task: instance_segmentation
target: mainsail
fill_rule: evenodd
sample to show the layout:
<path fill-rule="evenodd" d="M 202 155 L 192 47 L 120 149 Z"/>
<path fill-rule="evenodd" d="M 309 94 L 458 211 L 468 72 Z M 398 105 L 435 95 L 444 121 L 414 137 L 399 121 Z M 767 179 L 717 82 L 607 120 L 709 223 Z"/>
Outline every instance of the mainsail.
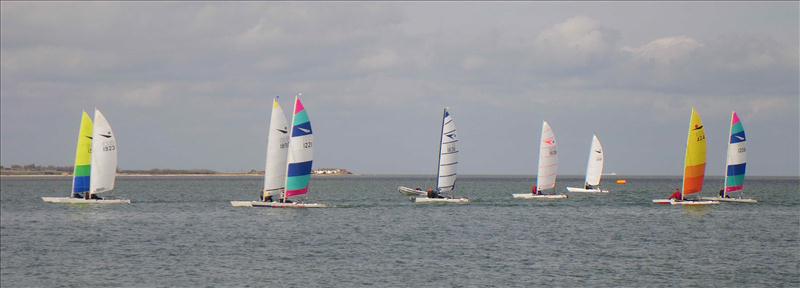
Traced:
<path fill-rule="evenodd" d="M 285 198 L 302 195 L 308 192 L 308 188 L 311 176 L 313 153 L 313 138 L 311 124 L 306 111 L 299 97 L 296 97 L 294 106 L 291 131 L 291 136 L 289 141 L 285 183 Z"/>
<path fill-rule="evenodd" d="M 544 121 L 542 126 L 542 130 L 540 140 L 540 146 L 537 176 L 537 190 L 541 191 L 544 190 L 555 188 L 556 175 L 558 166 L 558 162 L 556 141 L 552 130 L 548 123 Z"/>
<path fill-rule="evenodd" d="M 91 161 L 92 139 L 93 124 L 91 119 L 85 111 L 82 114 L 80 128 L 77 143 L 76 154 L 73 175 L 73 187 L 72 194 L 86 192 L 90 190 Z"/>
<path fill-rule="evenodd" d="M 746 165 L 746 138 L 742 123 L 735 111 L 732 112 L 729 142 L 727 150 L 725 185 L 724 190 L 726 194 L 729 192 L 734 192 L 743 190 L 743 183 L 745 175 Z"/>
<path fill-rule="evenodd" d="M 591 144 L 587 166 L 585 184 L 586 188 L 599 186 L 600 182 L 603 168 L 604 158 L 604 154 L 603 149 L 599 140 L 596 135 L 594 135 Z"/>
<path fill-rule="evenodd" d="M 115 179 L 117 167 L 117 160 L 118 148 L 116 138 L 113 133 L 110 125 L 104 116 L 99 110 L 95 109 L 94 120 L 94 124 L 91 143 L 92 150 L 91 159 L 91 178 L 90 193 L 100 193 L 112 190 L 115 184 Z"/>
<path fill-rule="evenodd" d="M 684 198 L 688 195 L 696 194 L 701 192 L 703 183 L 706 163 L 706 150 L 707 142 L 702 121 L 698 113 L 692 108 L 690 121 L 690 125 L 687 140 L 684 169 L 682 193 Z"/>
<path fill-rule="evenodd" d="M 440 138 L 440 144 L 438 164 L 437 175 L 437 189 L 442 192 L 449 192 L 454 190 L 456 181 L 458 160 L 457 158 L 458 152 L 456 144 L 458 141 L 456 134 L 456 127 L 452 117 L 446 107 L 443 113 L 442 128 Z"/>
<path fill-rule="evenodd" d="M 268 133 L 267 146 L 267 150 L 263 191 L 263 198 L 273 195 L 277 195 L 283 192 L 285 181 L 287 157 L 287 152 L 289 144 L 289 135 L 288 124 L 284 113 L 278 102 L 277 96 L 273 101 L 273 105 Z"/>

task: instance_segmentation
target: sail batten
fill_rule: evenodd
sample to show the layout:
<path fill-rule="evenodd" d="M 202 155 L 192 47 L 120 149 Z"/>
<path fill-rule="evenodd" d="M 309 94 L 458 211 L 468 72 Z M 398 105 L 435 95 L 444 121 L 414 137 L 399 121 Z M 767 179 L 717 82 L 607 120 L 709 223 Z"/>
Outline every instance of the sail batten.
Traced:
<path fill-rule="evenodd" d="M 698 113 L 692 108 L 689 131 L 688 133 L 684 166 L 682 194 L 684 196 L 700 193 L 702 189 L 704 178 L 706 162 L 706 150 L 707 142 L 702 121 Z"/>
<path fill-rule="evenodd" d="M 73 187 L 72 194 L 86 192 L 90 190 L 91 172 L 91 157 L 92 141 L 93 123 L 88 114 L 84 111 L 82 114 L 79 133 L 76 148 L 76 154 L 73 173 Z"/>
<path fill-rule="evenodd" d="M 262 193 L 264 198 L 281 193 L 285 186 L 285 180 L 289 141 L 289 129 L 285 114 L 276 97 L 273 103 L 268 131 L 267 148 L 267 152 L 265 166 L 265 172 L 263 189 Z"/>
<path fill-rule="evenodd" d="M 310 180 L 313 161 L 313 134 L 310 121 L 307 113 L 299 97 L 296 96 L 293 113 L 291 131 L 291 136 L 289 140 L 286 170 L 284 199 L 291 197 L 302 195 L 307 193 Z"/>
<path fill-rule="evenodd" d="M 112 131 L 110 124 L 104 116 L 99 110 L 95 110 L 93 131 L 92 136 L 91 170 L 90 193 L 100 193 L 114 190 L 117 166 L 118 148 L 115 134 Z"/>
<path fill-rule="evenodd" d="M 744 177 L 746 169 L 746 138 L 743 126 L 740 119 L 734 110 L 731 115 L 730 134 L 727 150 L 726 165 L 726 171 L 724 183 L 724 193 L 742 191 L 743 187 Z"/>
<path fill-rule="evenodd" d="M 453 191 L 455 186 L 458 160 L 457 155 L 459 151 L 458 150 L 456 144 L 458 141 L 456 134 L 456 128 L 453 117 L 449 112 L 447 108 L 445 108 L 443 113 L 442 126 L 440 137 L 440 141 L 437 177 L 437 188 L 439 191 L 446 192 Z"/>
<path fill-rule="evenodd" d="M 536 186 L 539 191 L 551 189 L 555 188 L 556 175 L 558 166 L 557 147 L 554 134 L 549 124 L 545 121 L 543 121 L 542 130 L 540 138 L 539 160 L 538 165 Z"/>

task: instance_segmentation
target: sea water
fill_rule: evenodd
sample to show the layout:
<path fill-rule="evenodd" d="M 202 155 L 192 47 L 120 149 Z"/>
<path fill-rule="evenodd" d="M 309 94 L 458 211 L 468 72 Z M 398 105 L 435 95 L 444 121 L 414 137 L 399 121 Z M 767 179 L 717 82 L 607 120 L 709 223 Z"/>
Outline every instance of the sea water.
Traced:
<path fill-rule="evenodd" d="M 132 199 L 130 205 L 71 205 L 43 203 L 41 196 L 67 196 L 71 178 L 3 178 L 0 182 L 0 286 L 7 287 L 351 287 L 360 286 L 437 287 L 499 286 L 504 287 L 577 286 L 798 287 L 800 283 L 800 183 L 797 178 L 747 178 L 745 196 L 759 199 L 759 204 L 724 204 L 702 207 L 686 207 L 651 204 L 652 199 L 668 197 L 682 182 L 678 177 L 628 177 L 628 185 L 617 185 L 609 178 L 602 185 L 612 192 L 604 195 L 569 194 L 569 199 L 553 201 L 514 200 L 510 194 L 530 192 L 530 177 L 462 176 L 457 183 L 457 195 L 471 198 L 470 205 L 416 205 L 396 191 L 399 185 L 425 188 L 433 183 L 431 177 L 382 176 L 314 177 L 307 200 L 335 205 L 327 209 L 233 208 L 229 200 L 256 200 L 263 179 L 253 177 L 117 177 L 117 189 L 107 197 Z M 703 195 L 715 196 L 723 179 L 708 176 Z M 581 187 L 581 177 L 560 177 L 557 190 L 565 194 L 565 186 Z"/>

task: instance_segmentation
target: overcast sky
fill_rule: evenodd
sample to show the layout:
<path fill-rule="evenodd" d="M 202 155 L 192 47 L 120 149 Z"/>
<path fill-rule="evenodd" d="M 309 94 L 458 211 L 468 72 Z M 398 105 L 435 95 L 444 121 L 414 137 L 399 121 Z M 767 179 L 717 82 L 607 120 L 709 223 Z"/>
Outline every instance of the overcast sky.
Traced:
<path fill-rule="evenodd" d="M 227 172 L 264 168 L 267 123 L 273 96 L 280 96 L 284 110 L 290 111 L 293 94 L 301 92 L 315 132 L 315 168 L 342 167 L 364 174 L 432 174 L 435 168 L 442 107 L 449 106 L 459 129 L 461 174 L 535 174 L 541 121 L 548 120 L 559 142 L 560 174 L 583 175 L 593 132 L 598 134 L 606 152 L 606 172 L 642 175 L 681 175 L 691 106 L 696 107 L 705 124 L 708 141 L 707 175 L 722 175 L 730 111 L 738 111 L 748 136 L 748 175 L 798 175 L 800 159 L 798 29 L 798 2 L 616 3 L 601 2 L 412 3 L 356 2 L 263 3 L 65 2 L 30 3 L 2 1 L 2 42 L 0 148 L 2 165 L 30 163 L 72 165 L 81 111 L 99 107 L 111 124 L 119 140 L 119 164 L 121 169 L 178 168 L 208 168 Z"/>

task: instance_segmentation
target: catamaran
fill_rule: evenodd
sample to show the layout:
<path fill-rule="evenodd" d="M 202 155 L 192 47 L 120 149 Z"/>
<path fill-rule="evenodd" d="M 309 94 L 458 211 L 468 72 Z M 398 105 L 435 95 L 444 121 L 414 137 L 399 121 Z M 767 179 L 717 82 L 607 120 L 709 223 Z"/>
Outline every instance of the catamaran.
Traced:
<path fill-rule="evenodd" d="M 447 108 L 445 108 L 443 114 L 442 127 L 440 135 L 437 171 L 437 185 L 436 189 L 430 189 L 430 192 L 422 190 L 418 188 L 414 189 L 402 186 L 398 187 L 398 191 L 402 194 L 409 196 L 413 196 L 413 202 L 420 204 L 465 204 L 469 203 L 469 198 L 458 198 L 454 196 L 455 184 L 457 175 L 456 170 L 458 162 L 457 156 L 458 152 L 456 144 L 458 140 L 456 136 L 456 127 L 452 117 Z"/>
<path fill-rule="evenodd" d="M 108 192 L 114 189 L 117 166 L 117 160 L 118 146 L 110 125 L 104 116 L 99 110 L 95 109 L 94 116 L 94 123 L 87 113 L 83 110 L 81 121 L 79 135 L 77 143 L 72 190 L 70 197 L 42 197 L 43 201 L 50 203 L 89 204 L 129 204 L 131 200 L 123 199 L 104 199 L 97 196 L 97 194 Z"/>
<path fill-rule="evenodd" d="M 731 115 L 731 121 L 729 133 L 729 141 L 727 149 L 726 166 L 726 172 L 722 189 L 719 197 L 701 197 L 701 199 L 708 200 L 714 200 L 724 202 L 747 203 L 757 203 L 756 199 L 743 198 L 743 183 L 745 175 L 746 165 L 746 138 L 742 123 L 734 110 Z M 728 193 L 740 192 L 740 197 L 736 198 L 730 197 Z"/>
<path fill-rule="evenodd" d="M 307 112 L 298 95 L 295 97 L 292 121 L 289 131 L 290 135 L 287 149 L 288 151 L 284 167 L 285 171 L 283 175 L 283 188 L 270 188 L 275 186 L 273 184 L 265 187 L 265 196 L 267 201 L 251 201 L 250 206 L 255 207 L 292 208 L 323 208 L 328 207 L 326 204 L 314 203 L 293 202 L 287 199 L 303 195 L 308 193 L 311 176 L 313 157 L 313 134 L 310 120 Z M 276 191 L 280 191 L 280 198 L 276 201 L 269 201 L 269 197 L 273 195 Z M 230 203 L 235 206 L 244 204 L 236 203 Z"/>
<path fill-rule="evenodd" d="M 557 147 L 554 134 L 550 126 L 547 121 L 543 121 L 542 129 L 540 139 L 540 144 L 537 176 L 536 187 L 530 193 L 518 194 L 512 194 L 513 198 L 518 199 L 539 199 L 543 200 L 562 199 L 568 198 L 568 195 L 558 194 L 541 194 L 546 190 L 555 189 L 558 164 Z"/>
<path fill-rule="evenodd" d="M 702 121 L 698 113 L 692 108 L 690 119 L 690 125 L 687 140 L 685 157 L 682 189 L 680 191 L 680 199 L 675 199 L 671 196 L 670 199 L 656 199 L 651 201 L 657 204 L 686 205 L 700 205 L 719 204 L 719 201 L 697 200 L 693 200 L 687 199 L 687 196 L 698 194 L 702 191 L 706 162 L 707 142 Z"/>
<path fill-rule="evenodd" d="M 593 135 L 592 143 L 590 149 L 586 173 L 585 183 L 583 188 L 571 187 L 567 187 L 568 192 L 602 193 L 608 193 L 608 190 L 602 190 L 599 186 L 603 169 L 604 157 L 604 152 L 601 144 L 596 135 Z"/>

